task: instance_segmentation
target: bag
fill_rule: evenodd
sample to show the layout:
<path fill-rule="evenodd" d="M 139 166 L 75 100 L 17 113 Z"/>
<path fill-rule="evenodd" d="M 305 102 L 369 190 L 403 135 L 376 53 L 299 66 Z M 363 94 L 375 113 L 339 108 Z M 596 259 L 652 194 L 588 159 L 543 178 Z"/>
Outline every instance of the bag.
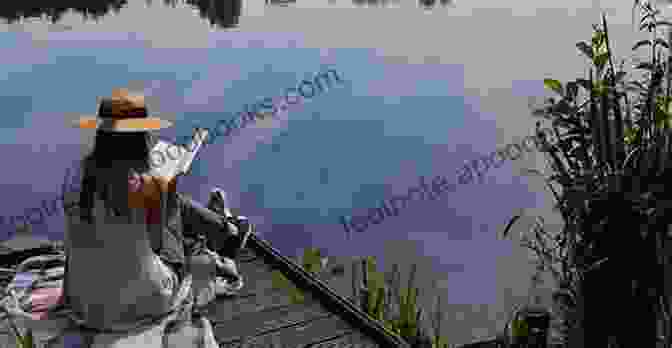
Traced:
<path fill-rule="evenodd" d="M 47 319 L 50 311 L 58 306 L 62 295 L 62 289 L 65 261 L 65 254 L 57 255 L 41 255 L 30 257 L 19 264 L 16 268 L 16 273 L 6 288 L 4 296 L 0 302 L 0 304 L 9 315 L 2 315 L 2 323 L 6 328 L 10 322 L 8 316 L 11 316 L 13 323 L 23 335 L 29 327 L 33 331 L 34 341 L 38 347 L 43 347 L 45 342 L 62 332 L 64 328 L 68 326 L 68 318 L 54 319 Z"/>
<path fill-rule="evenodd" d="M 7 287 L 6 290 L 9 301 L 5 307 L 9 313 L 22 318 L 33 320 L 41 320 L 49 310 L 57 305 L 61 297 L 65 266 L 65 254 L 57 255 L 40 255 L 28 258 L 17 266 L 15 275 Z"/>

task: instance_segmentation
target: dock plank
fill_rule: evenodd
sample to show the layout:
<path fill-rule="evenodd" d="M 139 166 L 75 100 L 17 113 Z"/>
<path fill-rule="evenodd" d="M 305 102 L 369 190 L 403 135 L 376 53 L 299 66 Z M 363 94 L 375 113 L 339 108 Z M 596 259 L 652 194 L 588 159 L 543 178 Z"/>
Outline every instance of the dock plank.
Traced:
<path fill-rule="evenodd" d="M 319 304 L 314 303 L 310 305 L 304 305 L 296 304 L 284 306 L 277 306 L 262 311 L 243 314 L 225 322 L 219 322 L 214 325 L 215 334 L 218 339 L 229 341 L 235 341 L 243 339 L 245 337 L 252 337 L 286 327 L 329 317 L 333 317 L 334 315 L 323 310 Z"/>
<path fill-rule="evenodd" d="M 248 262 L 238 262 L 238 270 L 243 277 L 245 283 L 238 296 L 245 296 L 258 293 L 263 293 L 264 291 L 272 289 L 272 273 L 273 269 L 260 258 L 256 258 Z"/>
<path fill-rule="evenodd" d="M 291 298 L 285 289 L 270 289 L 260 293 L 235 297 L 230 299 L 216 300 L 204 307 L 202 312 L 214 323 L 227 321 L 246 313 L 265 311 L 272 310 L 272 308 L 280 308 L 285 306 L 292 305 Z M 304 294 L 304 305 L 317 304 L 317 301 L 308 294 Z"/>
<path fill-rule="evenodd" d="M 305 346 L 305 348 L 377 348 L 379 347 L 374 341 L 367 337 L 356 331 L 347 334 L 341 335 L 319 342 L 318 342 Z"/>
<path fill-rule="evenodd" d="M 255 336 L 233 341 L 224 341 L 220 342 L 220 347 L 236 347 L 236 343 L 239 348 L 259 348 L 280 347 L 284 348 L 305 347 L 334 337 L 353 332 L 353 328 L 341 319 L 335 316 L 327 317 L 297 324 L 277 329 Z"/>

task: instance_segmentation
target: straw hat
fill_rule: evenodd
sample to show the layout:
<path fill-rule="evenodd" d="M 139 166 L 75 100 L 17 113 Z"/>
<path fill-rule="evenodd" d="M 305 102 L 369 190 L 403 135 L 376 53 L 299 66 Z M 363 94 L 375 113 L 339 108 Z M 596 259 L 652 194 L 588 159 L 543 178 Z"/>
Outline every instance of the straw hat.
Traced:
<path fill-rule="evenodd" d="M 84 129 L 96 129 L 111 132 L 139 132 L 163 129 L 172 126 L 172 122 L 156 117 L 149 117 L 147 108 L 144 100 L 144 96 L 140 95 L 131 95 L 127 89 L 120 88 L 113 91 L 111 97 L 103 98 L 98 110 L 98 115 L 94 116 L 84 116 L 75 122 L 76 127 Z"/>

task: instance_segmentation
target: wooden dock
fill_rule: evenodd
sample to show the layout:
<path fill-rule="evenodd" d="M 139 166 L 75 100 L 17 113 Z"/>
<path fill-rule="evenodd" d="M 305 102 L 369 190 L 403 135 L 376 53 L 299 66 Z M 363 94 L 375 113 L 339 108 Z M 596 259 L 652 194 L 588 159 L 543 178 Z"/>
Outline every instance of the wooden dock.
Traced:
<path fill-rule="evenodd" d="M 216 339 L 222 348 L 236 347 L 254 348 L 299 348 L 356 347 L 366 348 L 409 347 L 401 338 L 384 330 L 381 324 L 369 317 L 348 300 L 337 294 L 322 281 L 303 269 L 294 261 L 282 255 L 267 242 L 257 236 L 251 236 L 246 249 L 241 252 L 238 263 L 241 274 L 245 277 L 245 286 L 239 295 L 229 298 L 217 299 L 204 308 L 203 312 L 210 320 L 214 327 Z M 272 288 L 272 272 L 278 270 L 298 288 L 303 290 L 305 301 L 301 304 L 292 304 L 288 290 Z"/>

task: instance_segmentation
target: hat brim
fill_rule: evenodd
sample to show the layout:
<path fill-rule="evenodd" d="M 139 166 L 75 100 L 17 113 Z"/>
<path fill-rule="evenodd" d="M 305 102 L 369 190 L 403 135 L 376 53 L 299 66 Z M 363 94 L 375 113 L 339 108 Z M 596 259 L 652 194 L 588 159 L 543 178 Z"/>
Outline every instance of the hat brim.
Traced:
<path fill-rule="evenodd" d="M 85 116 L 74 122 L 74 126 L 81 129 L 94 129 L 112 132 L 137 132 L 157 130 L 168 128 L 172 126 L 172 122 L 156 117 L 136 118 L 132 118 L 112 120 L 103 120 L 96 116 Z"/>

